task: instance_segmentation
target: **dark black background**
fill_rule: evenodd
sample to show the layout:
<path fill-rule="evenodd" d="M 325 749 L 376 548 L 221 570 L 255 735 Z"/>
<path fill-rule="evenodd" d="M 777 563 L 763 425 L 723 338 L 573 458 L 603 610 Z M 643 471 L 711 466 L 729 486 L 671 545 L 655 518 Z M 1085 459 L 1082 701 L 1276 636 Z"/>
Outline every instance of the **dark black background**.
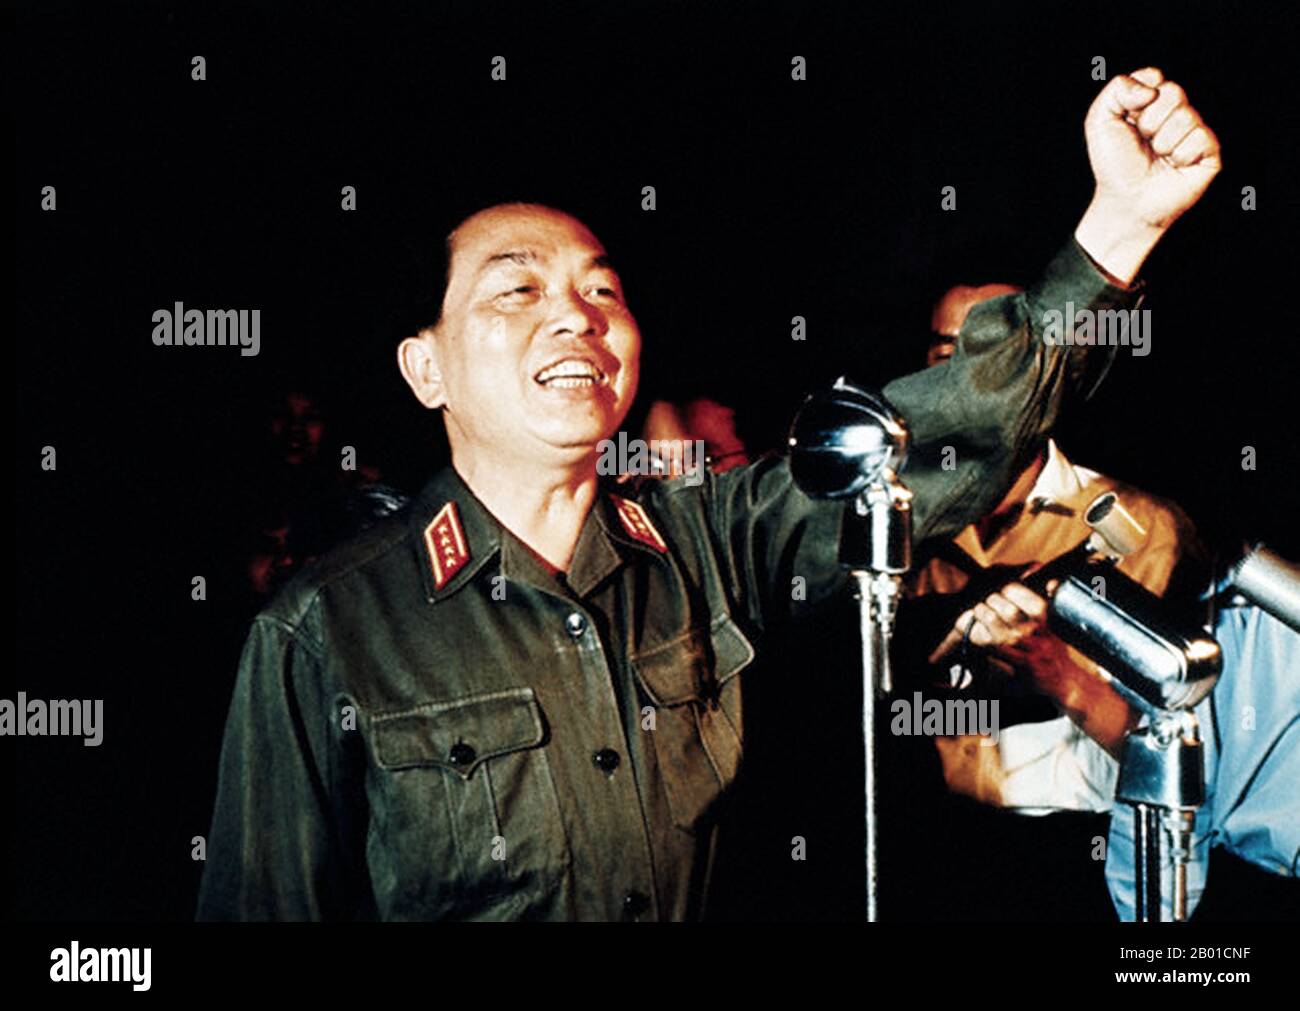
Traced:
<path fill-rule="evenodd" d="M 21 5 L 10 74 L 15 111 L 17 490 L 14 689 L 39 698 L 105 698 L 107 735 L 99 749 L 58 738 L 3 742 L 17 755 L 12 874 L 17 919 L 189 919 L 199 872 L 189 840 L 207 831 L 219 738 L 246 618 L 230 548 L 249 524 L 244 509 L 265 397 L 288 382 L 314 384 L 329 410 L 331 451 L 348 444 L 401 488 L 413 489 L 440 459 L 437 419 L 418 408 L 396 373 L 393 345 L 430 317 L 434 249 L 464 213 L 501 199 L 536 199 L 570 210 L 588 222 L 617 258 L 645 339 L 644 393 L 670 397 L 705 392 L 735 405 L 750 446 L 775 446 L 801 394 L 844 370 L 876 383 L 921 365 L 932 296 L 952 282 L 1029 281 L 1071 232 L 1091 193 L 1081 122 L 1096 89 L 1091 59 L 1103 55 L 1112 74 L 1154 64 L 1181 84 L 1222 140 L 1225 168 L 1200 205 L 1178 223 L 1147 266 L 1154 353 L 1121 359 L 1095 403 L 1068 421 L 1060 437 L 1074 460 L 1178 500 L 1213 541 L 1266 537 L 1294 556 L 1296 346 L 1288 217 L 1294 203 L 1294 116 L 1281 14 L 1144 5 L 821 7 L 797 4 L 568 4 L 562 13 L 484 2 L 344 13 L 325 5 L 233 6 L 177 14 L 158 4 Z M 261 307 L 262 354 L 251 359 L 230 348 L 155 348 L 150 313 L 178 300 L 196 307 Z M 790 81 L 791 56 L 807 57 L 808 81 Z M 43 185 L 57 186 L 58 211 L 39 210 Z M 208 601 L 191 601 L 192 576 L 208 576 Z M 508 81 L 489 80 L 494 55 L 508 57 Z M 940 211 L 940 187 L 957 187 L 957 211 Z M 358 211 L 340 210 L 342 186 L 358 188 Z M 790 340 L 791 316 L 807 317 L 808 340 Z M 191 56 L 207 58 L 207 81 L 190 80 Z M 57 447 L 58 471 L 39 469 L 44 445 Z M 1244 185 L 1257 188 L 1259 210 L 1240 209 Z M 639 209 L 644 185 L 657 187 L 657 210 Z M 1242 472 L 1242 447 L 1256 447 L 1258 470 Z"/>

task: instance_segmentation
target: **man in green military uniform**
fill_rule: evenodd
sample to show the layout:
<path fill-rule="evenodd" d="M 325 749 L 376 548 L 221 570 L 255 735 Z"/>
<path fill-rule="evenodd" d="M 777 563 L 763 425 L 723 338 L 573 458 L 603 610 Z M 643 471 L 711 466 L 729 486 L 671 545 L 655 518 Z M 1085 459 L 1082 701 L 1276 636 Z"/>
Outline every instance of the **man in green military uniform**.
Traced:
<path fill-rule="evenodd" d="M 845 585 L 838 554 L 845 507 L 804 497 L 779 456 L 699 480 L 651 481 L 613 494 L 599 485 L 595 467 L 601 443 L 616 432 L 635 397 L 641 338 L 605 249 L 581 223 L 557 210 L 506 204 L 477 213 L 455 229 L 441 318 L 398 349 L 400 371 L 423 406 L 443 412 L 453 459 L 408 509 L 303 571 L 255 621 L 244 651 L 222 752 L 218 794 L 198 912 L 206 919 L 689 919 L 703 912 L 716 837 L 715 810 L 741 765 L 743 674 L 765 629 Z M 1199 198 L 1218 168 L 1218 144 L 1177 87 L 1150 68 L 1109 82 L 1090 111 L 1085 128 L 1098 189 L 1073 238 L 1026 293 L 985 302 L 970 313 L 950 363 L 892 382 L 883 393 L 910 422 L 915 448 L 903 477 L 913 491 L 915 537 L 950 536 L 990 508 L 1046 435 L 1067 392 L 1089 387 L 1112 350 L 1042 340 L 1044 318 L 1051 310 L 1128 308 L 1137 300 L 1131 284 L 1147 253 L 1176 217 Z M 956 470 L 938 466 L 945 446 L 956 450 Z"/>

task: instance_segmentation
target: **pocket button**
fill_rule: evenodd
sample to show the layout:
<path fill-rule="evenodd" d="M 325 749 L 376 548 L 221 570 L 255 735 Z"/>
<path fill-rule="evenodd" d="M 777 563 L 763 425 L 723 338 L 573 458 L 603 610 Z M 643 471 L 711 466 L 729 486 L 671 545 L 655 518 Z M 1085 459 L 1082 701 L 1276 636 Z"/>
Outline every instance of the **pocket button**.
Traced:
<path fill-rule="evenodd" d="M 477 757 L 475 749 L 471 746 L 463 742 L 459 742 L 450 749 L 449 756 L 449 761 L 454 765 L 461 767 L 471 765 Z"/>

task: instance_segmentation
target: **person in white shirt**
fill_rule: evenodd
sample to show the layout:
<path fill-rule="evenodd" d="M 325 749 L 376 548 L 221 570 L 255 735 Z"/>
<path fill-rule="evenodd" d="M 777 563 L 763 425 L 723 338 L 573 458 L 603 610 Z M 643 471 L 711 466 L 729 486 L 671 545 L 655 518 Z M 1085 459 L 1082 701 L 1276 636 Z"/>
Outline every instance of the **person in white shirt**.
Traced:
<path fill-rule="evenodd" d="M 932 650 L 931 661 L 942 662 L 964 638 L 992 653 L 1012 674 L 1028 678 L 1037 691 L 1053 700 L 1062 713 L 1057 719 L 1002 728 L 996 745 L 972 735 L 936 738 L 948 788 L 988 804 L 1037 815 L 1055 810 L 1108 811 L 1113 797 L 1119 747 L 1137 716 L 1098 674 L 1096 665 L 1043 627 L 1046 601 L 1023 585 L 1012 582 L 960 613 L 946 639 Z M 1121 561 L 1118 569 L 1157 595 L 1164 594 L 1174 570 L 1187 550 L 1197 551 L 1192 523 L 1177 505 L 1071 462 L 1051 439 L 991 514 L 959 532 L 946 556 L 934 558 L 911 577 L 912 596 L 962 593 L 974 571 L 1002 566 L 1017 568 L 1048 562 L 1079 544 L 1090 533 L 1082 514 L 1099 495 L 1112 490 L 1147 533 L 1140 547 Z M 934 366 L 950 358 L 955 338 L 971 307 L 991 297 L 1009 296 L 1021 290 L 1008 284 L 952 287 L 935 305 L 927 364 Z"/>
<path fill-rule="evenodd" d="M 1095 919 L 1115 915 L 1103 872 L 1107 829 L 1123 739 L 1139 718 L 1089 661 L 1045 628 L 1046 600 L 1017 581 L 1028 568 L 1049 562 L 1080 544 L 1092 532 L 1082 518 L 1089 505 L 1105 492 L 1114 492 L 1146 533 L 1140 548 L 1121 560 L 1119 570 L 1157 595 L 1178 594 L 1203 554 L 1191 523 L 1177 505 L 1070 461 L 1056 442 L 1049 439 L 993 510 L 937 548 L 918 554 L 899 619 L 915 631 L 894 644 L 905 681 L 930 686 L 923 694 L 998 700 L 996 735 L 933 736 L 933 760 L 923 757 L 926 743 L 896 772 L 919 796 L 936 789 L 935 811 L 899 838 L 898 856 L 911 852 L 921 867 L 946 862 L 945 876 L 955 883 L 934 915 L 957 919 Z M 957 335 L 974 305 L 1015 296 L 1018 287 L 997 284 L 951 288 L 935 305 L 927 364 L 938 367 L 952 354 Z"/>

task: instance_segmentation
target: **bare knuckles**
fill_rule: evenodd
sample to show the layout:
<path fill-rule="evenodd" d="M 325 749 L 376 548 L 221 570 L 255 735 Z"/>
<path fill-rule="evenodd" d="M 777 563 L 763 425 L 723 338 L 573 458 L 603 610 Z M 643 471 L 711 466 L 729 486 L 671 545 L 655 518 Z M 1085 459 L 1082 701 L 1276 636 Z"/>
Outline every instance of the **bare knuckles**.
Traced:
<path fill-rule="evenodd" d="M 1148 67 L 1111 79 L 1094 100 L 1084 123 L 1098 194 L 1130 213 L 1136 222 L 1164 228 L 1197 201 L 1221 167 L 1218 140 L 1191 103 L 1182 85 L 1167 79 L 1158 68 Z"/>

